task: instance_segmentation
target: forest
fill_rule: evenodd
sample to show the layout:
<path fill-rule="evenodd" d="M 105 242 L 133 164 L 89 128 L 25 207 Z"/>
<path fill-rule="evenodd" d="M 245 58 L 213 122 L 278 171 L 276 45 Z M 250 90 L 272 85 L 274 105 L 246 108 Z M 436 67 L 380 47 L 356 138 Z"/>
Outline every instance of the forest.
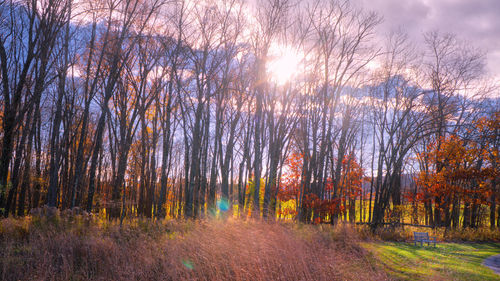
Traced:
<path fill-rule="evenodd" d="M 137 217 L 154 221 L 173 219 L 239 218 L 319 224 L 364 223 L 374 230 L 388 224 L 410 224 L 449 228 L 500 228 L 500 85 L 485 69 L 487 54 L 462 37 L 437 30 L 421 34 L 418 43 L 400 27 L 382 37 L 377 31 L 384 18 L 347 0 L 300 1 L 284 0 L 95 0 L 0 0 L 0 128 L 0 214 L 5 217 L 22 217 L 48 212 L 83 212 L 121 223 Z"/>

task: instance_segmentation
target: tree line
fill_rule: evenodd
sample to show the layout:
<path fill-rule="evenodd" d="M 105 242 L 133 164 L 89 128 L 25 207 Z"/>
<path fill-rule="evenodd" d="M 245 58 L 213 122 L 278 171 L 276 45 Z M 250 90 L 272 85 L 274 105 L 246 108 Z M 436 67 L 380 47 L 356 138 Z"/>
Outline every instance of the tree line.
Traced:
<path fill-rule="evenodd" d="M 484 54 L 456 36 L 436 31 L 422 35 L 421 49 L 400 29 L 382 38 L 376 33 L 382 17 L 344 0 L 301 1 L 265 0 L 250 2 L 235 0 L 110 0 L 88 1 L 58 0 L 0 1 L 1 152 L 0 157 L 0 208 L 2 215 L 24 216 L 44 204 L 64 210 L 77 207 L 115 219 L 139 216 L 151 218 L 199 218 L 225 214 L 266 219 L 291 218 L 305 222 L 364 221 L 376 228 L 386 222 L 400 222 L 408 212 L 413 222 L 450 227 L 481 227 L 487 212 L 490 227 L 500 226 L 498 153 L 500 120 L 497 85 L 486 78 Z M 292 48 L 299 62 L 284 82 L 268 66 L 280 57 L 279 51 Z"/>

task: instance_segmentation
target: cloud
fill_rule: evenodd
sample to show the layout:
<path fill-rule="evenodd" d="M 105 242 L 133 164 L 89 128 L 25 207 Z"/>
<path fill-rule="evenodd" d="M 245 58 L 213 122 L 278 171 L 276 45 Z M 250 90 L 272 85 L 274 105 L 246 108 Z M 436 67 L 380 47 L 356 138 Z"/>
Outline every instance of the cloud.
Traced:
<path fill-rule="evenodd" d="M 407 0 L 403 1 L 399 0 L 355 0 L 354 2 L 365 9 L 375 11 L 384 17 L 384 23 L 379 27 L 382 34 L 387 33 L 400 27 L 407 31 L 413 41 L 422 41 L 422 34 L 429 31 L 436 30 L 457 34 L 460 38 L 472 43 L 475 47 L 487 52 L 487 70 L 493 75 L 500 78 L 500 0 Z"/>

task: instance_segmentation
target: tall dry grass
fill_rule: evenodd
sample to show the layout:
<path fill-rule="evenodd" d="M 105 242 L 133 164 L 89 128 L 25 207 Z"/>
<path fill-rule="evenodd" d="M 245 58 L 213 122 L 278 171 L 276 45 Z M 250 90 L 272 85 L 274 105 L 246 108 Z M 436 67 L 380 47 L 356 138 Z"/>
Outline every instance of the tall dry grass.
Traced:
<path fill-rule="evenodd" d="M 228 221 L 173 222 L 155 223 L 139 220 L 127 223 L 121 229 L 118 225 L 77 217 L 63 219 L 57 218 L 21 220 L 6 219 L 0 222 L 0 240 L 2 252 L 0 259 L 0 276 L 2 280 L 383 280 L 388 278 L 381 269 L 377 268 L 371 255 L 358 245 L 357 234 L 346 227 L 335 228 L 258 222 Z"/>
<path fill-rule="evenodd" d="M 426 232 L 430 235 L 436 237 L 438 241 L 445 242 L 500 242 L 500 233 L 499 229 L 490 229 L 489 227 L 473 228 L 468 228 L 464 229 L 462 228 L 452 229 L 454 228 L 446 229 L 445 227 L 433 228 L 408 226 L 391 228 L 393 227 L 382 227 L 378 229 L 373 233 L 369 226 L 363 225 L 355 227 L 356 231 L 361 239 L 375 241 L 379 240 L 383 241 L 400 242 L 413 242 L 414 236 L 413 238 L 414 232 Z"/>

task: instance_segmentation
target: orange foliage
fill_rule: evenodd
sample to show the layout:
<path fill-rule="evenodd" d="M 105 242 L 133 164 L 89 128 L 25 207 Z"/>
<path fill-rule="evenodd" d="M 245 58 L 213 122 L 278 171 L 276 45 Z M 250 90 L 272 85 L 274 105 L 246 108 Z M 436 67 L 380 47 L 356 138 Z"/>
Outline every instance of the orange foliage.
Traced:
<path fill-rule="evenodd" d="M 426 151 L 417 156 L 422 160 L 429 162 L 429 171 L 421 171 L 416 180 L 417 184 L 423 188 L 423 192 L 417 194 L 415 198 L 409 199 L 422 201 L 427 200 L 432 200 L 432 197 L 439 197 L 445 199 L 442 205 L 447 204 L 446 199 L 457 196 L 466 202 L 478 204 L 487 204 L 490 196 L 495 191 L 491 184 L 494 179 L 500 175 L 497 167 L 491 163 L 498 163 L 498 147 L 491 146 L 492 139 L 498 138 L 497 134 L 500 126 L 500 115 L 498 112 L 493 119 L 481 118 L 475 122 L 475 132 L 480 135 L 474 141 L 470 140 L 464 140 L 454 135 L 449 136 L 433 142 L 428 145 Z"/>
<path fill-rule="evenodd" d="M 342 174 L 340 184 L 341 190 L 343 197 L 354 198 L 361 196 L 363 178 L 363 174 L 364 174 L 363 170 L 357 162 L 355 157 L 352 153 L 345 156 L 342 162 Z"/>
<path fill-rule="evenodd" d="M 302 155 L 298 153 L 294 153 L 285 160 L 286 171 L 280 180 L 280 188 L 278 192 L 278 199 L 282 201 L 286 201 L 290 200 L 297 199 L 300 191 L 301 176 L 302 170 L 302 163 L 303 165 Z"/>

